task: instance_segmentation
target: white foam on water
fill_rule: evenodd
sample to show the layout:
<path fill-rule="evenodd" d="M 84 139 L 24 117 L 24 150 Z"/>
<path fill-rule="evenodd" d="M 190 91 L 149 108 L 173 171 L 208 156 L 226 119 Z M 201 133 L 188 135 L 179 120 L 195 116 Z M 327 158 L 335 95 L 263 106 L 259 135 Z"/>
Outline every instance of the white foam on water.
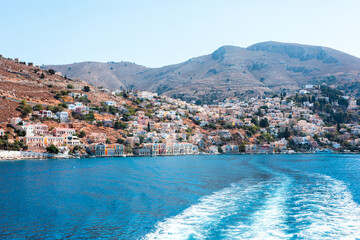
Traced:
<path fill-rule="evenodd" d="M 360 207 L 353 199 L 350 191 L 345 183 L 325 175 L 317 174 L 311 174 L 305 175 L 304 181 L 275 173 L 277 177 L 258 183 L 245 183 L 234 184 L 230 187 L 201 198 L 197 204 L 191 206 L 178 215 L 166 219 L 155 226 L 155 230 L 142 238 L 145 239 L 210 239 L 211 234 L 214 230 L 220 233 L 223 239 L 326 239 L 360 239 Z M 242 220 L 234 223 L 229 222 L 224 229 L 217 229 L 223 227 L 222 222 L 232 217 L 240 215 Z M 247 207 L 251 208 L 248 215 L 244 215 L 244 211 Z M 252 205 L 257 202 L 261 204 Z"/>
<path fill-rule="evenodd" d="M 353 200 L 352 195 L 345 183 L 325 175 L 317 174 L 311 175 L 316 178 L 317 182 L 315 186 L 313 184 L 305 185 L 295 194 L 295 197 L 301 199 L 295 203 L 298 209 L 293 216 L 297 221 L 308 223 L 303 225 L 299 224 L 299 227 L 297 237 L 303 239 L 360 239 L 360 206 Z"/>
<path fill-rule="evenodd" d="M 143 239 L 169 239 L 173 240 L 180 239 L 203 239 L 207 238 L 209 231 L 220 223 L 222 219 L 235 214 L 239 207 L 239 200 L 249 199 L 253 194 L 261 189 L 262 183 L 258 183 L 249 186 L 248 184 L 232 184 L 232 186 L 216 192 L 211 195 L 201 198 L 197 204 L 193 205 L 186 209 L 181 213 L 173 217 L 167 219 L 163 222 L 159 222 L 156 226 L 155 231 L 152 232 L 146 235 Z"/>
<path fill-rule="evenodd" d="M 287 226 L 285 222 L 287 216 L 284 210 L 288 192 L 291 182 L 289 178 L 284 177 L 268 183 L 271 186 L 267 195 L 267 199 L 264 205 L 257 211 L 249 217 L 249 221 L 242 221 L 223 230 L 223 239 L 257 239 L 261 240 L 266 239 L 288 239 L 292 236 L 286 233 Z"/>

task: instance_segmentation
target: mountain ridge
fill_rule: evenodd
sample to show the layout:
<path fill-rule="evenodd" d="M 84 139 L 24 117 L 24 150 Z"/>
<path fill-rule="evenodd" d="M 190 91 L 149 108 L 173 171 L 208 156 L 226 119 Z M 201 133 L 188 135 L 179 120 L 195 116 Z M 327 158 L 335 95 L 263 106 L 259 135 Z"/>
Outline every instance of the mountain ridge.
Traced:
<path fill-rule="evenodd" d="M 222 46 L 210 54 L 191 58 L 185 62 L 156 68 L 151 68 L 127 62 L 110 62 L 106 63 L 92 62 L 86 62 L 63 65 L 54 65 L 44 66 L 45 69 L 54 69 L 71 78 L 78 78 L 86 81 L 96 86 L 103 86 L 113 90 L 121 88 L 135 88 L 139 90 L 147 90 L 187 100 L 196 100 L 206 103 L 213 103 L 228 97 L 235 97 L 256 96 L 262 94 L 272 94 L 278 92 L 292 92 L 307 84 L 320 84 L 325 83 L 336 87 L 341 86 L 352 95 L 359 96 L 357 88 L 360 77 L 360 59 L 351 55 L 331 48 L 293 43 L 285 43 L 270 41 L 254 44 L 246 48 L 229 45 Z"/>

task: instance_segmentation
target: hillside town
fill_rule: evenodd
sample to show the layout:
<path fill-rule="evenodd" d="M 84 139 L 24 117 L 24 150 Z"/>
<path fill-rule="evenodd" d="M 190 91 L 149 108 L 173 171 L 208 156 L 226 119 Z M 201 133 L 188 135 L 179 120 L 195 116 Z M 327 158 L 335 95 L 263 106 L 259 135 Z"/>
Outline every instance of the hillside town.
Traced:
<path fill-rule="evenodd" d="M 335 152 L 358 152 L 360 144 L 360 126 L 357 121 L 358 101 L 329 86 L 307 85 L 297 93 L 288 96 L 285 92 L 268 97 L 261 97 L 242 100 L 236 98 L 226 99 L 215 105 L 199 105 L 145 91 L 125 90 L 111 91 L 101 87 L 96 90 L 109 97 L 97 105 L 88 100 L 88 95 L 94 87 L 89 85 L 77 90 L 72 85 L 68 85 L 66 90 L 53 92 L 54 96 L 60 103 L 56 105 L 29 104 L 26 100 L 22 100 L 17 107 L 22 116 L 12 118 L 1 126 L 0 133 L 1 158 L 89 157 L 102 156 L 152 156 L 210 154 L 234 154 L 247 153 L 251 154 Z"/>

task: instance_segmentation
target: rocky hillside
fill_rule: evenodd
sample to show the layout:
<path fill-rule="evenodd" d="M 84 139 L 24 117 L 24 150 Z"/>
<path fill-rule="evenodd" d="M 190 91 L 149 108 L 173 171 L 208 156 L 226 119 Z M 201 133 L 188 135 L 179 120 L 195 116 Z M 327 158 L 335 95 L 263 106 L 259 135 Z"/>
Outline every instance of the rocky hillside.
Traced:
<path fill-rule="evenodd" d="M 16 110 L 22 100 L 26 100 L 28 104 L 33 106 L 37 104 L 40 104 L 44 106 L 55 106 L 61 103 L 55 95 L 70 91 L 73 92 L 80 92 L 85 93 L 81 90 L 89 84 L 80 80 L 71 80 L 58 75 L 51 71 L 43 70 L 36 66 L 33 66 L 17 60 L 5 58 L 0 55 L 0 125 L 8 122 L 11 117 L 20 116 L 20 112 Z M 90 85 L 90 92 L 86 92 L 91 105 L 100 105 L 100 101 L 112 100 L 116 101 L 120 100 L 114 96 L 110 96 L 100 91 L 96 88 Z"/>
<path fill-rule="evenodd" d="M 84 80 L 97 86 L 103 86 L 111 89 L 128 88 L 136 88 L 140 90 L 147 90 L 187 100 L 196 100 L 209 103 L 217 101 L 227 97 L 240 97 L 284 91 L 294 91 L 306 84 L 313 84 L 324 83 L 341 88 L 347 93 L 359 97 L 360 59 L 339 51 L 324 47 L 272 42 L 264 42 L 245 48 L 230 46 L 223 46 L 211 54 L 194 58 L 179 64 L 166 66 L 159 68 L 148 68 L 127 62 L 113 63 L 84 62 L 65 65 L 58 65 L 44 66 L 45 69 L 54 69 L 71 78 Z"/>

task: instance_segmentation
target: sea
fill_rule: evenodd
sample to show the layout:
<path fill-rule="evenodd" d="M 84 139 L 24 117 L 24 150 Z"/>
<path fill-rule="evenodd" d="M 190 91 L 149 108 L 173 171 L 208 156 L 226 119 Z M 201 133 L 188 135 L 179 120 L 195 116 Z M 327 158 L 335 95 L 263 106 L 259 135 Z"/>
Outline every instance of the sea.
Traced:
<path fill-rule="evenodd" d="M 108 158 L 32 160 L 4 161 L 0 162 L 0 239 L 167 239 L 171 240 L 182 239 L 349 239 L 360 239 L 360 155 L 324 154 L 308 154 L 274 155 L 220 155 Z"/>

